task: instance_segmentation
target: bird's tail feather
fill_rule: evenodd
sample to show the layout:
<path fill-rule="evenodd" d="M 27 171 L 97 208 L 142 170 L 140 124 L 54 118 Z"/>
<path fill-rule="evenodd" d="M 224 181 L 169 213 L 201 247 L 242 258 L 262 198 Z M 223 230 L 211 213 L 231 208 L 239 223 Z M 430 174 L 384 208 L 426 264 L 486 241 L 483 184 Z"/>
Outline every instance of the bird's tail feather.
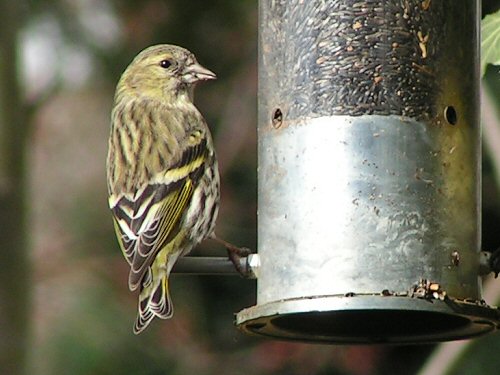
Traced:
<path fill-rule="evenodd" d="M 164 319 L 172 318 L 173 312 L 173 307 L 168 288 L 168 275 L 163 275 L 157 284 L 149 285 L 145 287 L 141 284 L 138 307 L 138 315 L 133 329 L 135 334 L 138 334 L 146 328 L 155 316 Z"/>

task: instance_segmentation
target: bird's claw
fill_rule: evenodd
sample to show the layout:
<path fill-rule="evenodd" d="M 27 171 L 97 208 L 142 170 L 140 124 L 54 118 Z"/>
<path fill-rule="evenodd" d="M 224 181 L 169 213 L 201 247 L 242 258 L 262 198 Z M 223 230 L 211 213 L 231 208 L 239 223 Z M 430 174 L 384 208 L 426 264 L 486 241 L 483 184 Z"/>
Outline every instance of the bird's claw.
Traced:
<path fill-rule="evenodd" d="M 228 256 L 237 271 L 242 277 L 246 278 L 250 277 L 249 271 L 246 265 L 246 261 L 243 265 L 241 260 L 247 257 L 254 252 L 249 249 L 244 247 L 228 246 L 226 247 L 228 254 Z"/>

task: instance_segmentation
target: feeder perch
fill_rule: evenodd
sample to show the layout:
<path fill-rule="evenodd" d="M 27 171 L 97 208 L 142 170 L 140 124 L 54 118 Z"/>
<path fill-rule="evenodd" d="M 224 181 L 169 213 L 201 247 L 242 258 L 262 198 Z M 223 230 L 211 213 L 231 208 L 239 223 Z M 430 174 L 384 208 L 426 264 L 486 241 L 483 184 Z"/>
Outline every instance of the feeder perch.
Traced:
<path fill-rule="evenodd" d="M 344 1 L 260 0 L 259 5 L 259 28 L 258 171 L 258 254 L 253 260 L 257 284 L 257 304 L 237 313 L 236 324 L 247 333 L 282 339 L 334 343 L 413 343 L 467 338 L 495 330 L 499 323 L 499 312 L 482 301 L 480 282 L 480 172 L 478 34 L 479 4 L 478 0 L 416 0 Z"/>

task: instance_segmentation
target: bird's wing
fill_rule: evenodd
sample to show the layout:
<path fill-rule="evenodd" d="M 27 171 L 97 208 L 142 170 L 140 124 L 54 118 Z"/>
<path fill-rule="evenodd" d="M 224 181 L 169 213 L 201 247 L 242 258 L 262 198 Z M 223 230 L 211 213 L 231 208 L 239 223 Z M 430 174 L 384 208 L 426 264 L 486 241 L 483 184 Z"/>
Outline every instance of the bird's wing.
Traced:
<path fill-rule="evenodd" d="M 129 276 L 129 288 L 134 291 L 139 285 L 158 252 L 174 239 L 179 232 L 183 216 L 186 211 L 194 191 L 204 171 L 209 152 L 207 148 L 207 141 L 200 133 L 196 133 L 198 139 L 185 149 L 179 161 L 166 170 L 153 177 L 152 181 L 134 194 L 123 194 L 119 196 L 110 195 L 110 206 L 112 210 L 115 226 L 121 249 L 131 268 Z"/>

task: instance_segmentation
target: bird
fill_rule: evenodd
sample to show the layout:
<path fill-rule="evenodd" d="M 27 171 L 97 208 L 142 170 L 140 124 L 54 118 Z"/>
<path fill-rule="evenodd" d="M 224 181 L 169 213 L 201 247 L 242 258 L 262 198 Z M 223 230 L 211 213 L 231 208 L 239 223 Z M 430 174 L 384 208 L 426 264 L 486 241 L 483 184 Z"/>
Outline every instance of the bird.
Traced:
<path fill-rule="evenodd" d="M 205 238 L 216 238 L 214 231 L 220 200 L 220 181 L 217 159 L 211 134 L 206 121 L 193 103 L 194 88 L 199 82 L 217 79 L 216 74 L 199 64 L 193 53 L 184 48 L 167 43 L 149 47 L 140 52 L 126 68 L 117 84 L 111 116 L 111 125 L 106 166 L 107 172 L 108 200 L 119 245 L 129 267 L 128 286 L 131 291 L 139 290 L 137 317 L 133 329 L 134 334 L 140 334 L 155 317 L 167 319 L 173 316 L 173 306 L 169 291 L 169 275 L 178 258 L 185 255 Z"/>

